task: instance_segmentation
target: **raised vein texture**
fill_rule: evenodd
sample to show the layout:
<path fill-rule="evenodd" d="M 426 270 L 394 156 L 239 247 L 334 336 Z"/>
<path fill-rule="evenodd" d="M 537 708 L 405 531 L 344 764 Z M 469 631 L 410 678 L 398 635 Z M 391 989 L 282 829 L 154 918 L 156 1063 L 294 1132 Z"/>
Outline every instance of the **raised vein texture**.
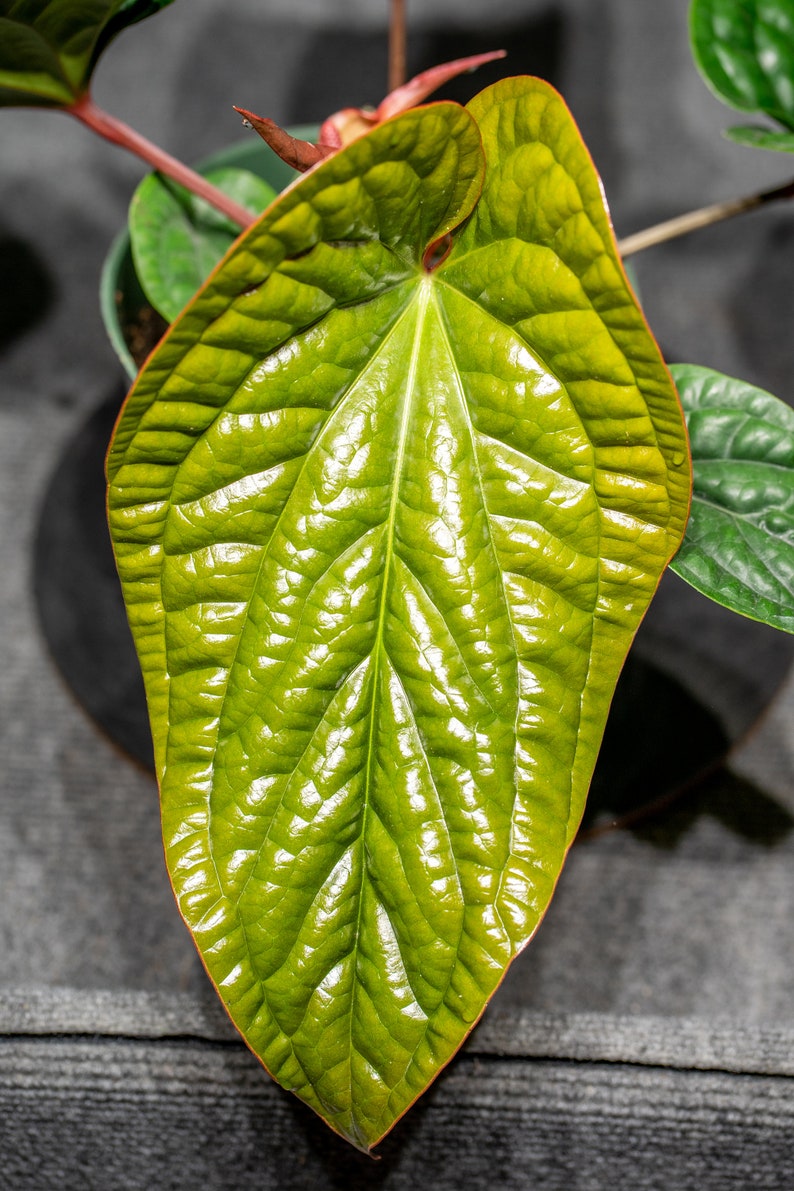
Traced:
<path fill-rule="evenodd" d="M 692 446 L 694 477 L 692 511 L 682 546 L 671 565 L 679 575 L 709 597 L 739 613 L 794 633 L 794 410 L 774 396 L 747 383 L 695 365 L 675 365 L 672 371 L 686 412 Z"/>
<path fill-rule="evenodd" d="M 381 1137 L 454 1053 L 545 909 L 581 811 L 617 672 L 648 600 L 683 531 L 690 489 L 685 434 L 675 394 L 620 272 L 595 173 L 566 109 L 551 88 L 532 80 L 510 80 L 479 96 L 469 113 L 448 103 L 416 110 L 387 123 L 307 175 L 239 243 L 151 361 L 128 400 L 109 457 L 111 527 L 149 697 L 162 795 L 166 856 L 180 905 L 230 1013 L 269 1071 L 364 1149 Z M 427 245 L 469 217 L 437 272 L 421 267 Z"/>
<path fill-rule="evenodd" d="M 794 130 L 794 0 L 693 0 L 690 12 L 690 24 L 693 53 L 706 81 L 718 97 L 737 109 L 764 113 Z"/>
<path fill-rule="evenodd" d="M 599 180 L 568 111 L 555 92 L 538 80 L 514 79 L 482 92 L 469 106 L 483 137 L 487 160 L 485 192 L 440 276 L 491 316 L 486 342 L 500 336 L 500 357 L 520 363 L 517 376 L 492 365 L 494 380 L 472 375 L 470 402 L 475 429 L 500 440 L 483 452 L 484 474 L 509 491 L 508 508 L 493 507 L 495 525 L 503 529 L 506 568 L 520 655 L 534 659 L 527 678 L 526 727 L 534 739 L 547 737 L 548 760 L 570 797 L 568 840 L 578 827 L 615 682 L 632 637 L 686 522 L 691 480 L 688 447 L 679 403 L 671 398 L 671 381 L 626 283 L 614 244 Z M 539 368 L 531 402 L 526 399 L 528 378 Z"/>

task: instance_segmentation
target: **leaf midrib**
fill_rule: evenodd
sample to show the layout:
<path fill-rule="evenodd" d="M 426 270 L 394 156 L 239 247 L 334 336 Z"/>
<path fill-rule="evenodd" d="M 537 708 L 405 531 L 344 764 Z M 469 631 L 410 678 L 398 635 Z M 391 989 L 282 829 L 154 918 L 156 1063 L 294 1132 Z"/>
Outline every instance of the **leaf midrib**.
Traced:
<path fill-rule="evenodd" d="M 774 598 L 759 592 L 749 584 L 738 578 L 712 555 L 697 546 L 692 546 L 694 550 L 709 561 L 728 581 L 719 591 L 722 596 L 737 590 L 747 592 L 759 602 L 773 609 L 779 609 L 783 614 L 789 606 Z M 700 581 L 696 582 L 688 567 L 674 558 L 670 564 L 672 569 L 698 590 L 713 599 L 712 589 Z M 764 618 L 749 611 L 741 606 L 741 601 L 734 597 L 729 601 L 726 597 L 723 606 L 736 610 L 749 618 L 764 623 Z M 782 584 L 778 576 L 765 567 L 766 572 L 789 594 L 794 594 Z"/>
<path fill-rule="evenodd" d="M 403 394 L 403 408 L 396 456 L 395 460 L 385 543 L 385 561 L 378 612 L 375 642 L 370 655 L 373 659 L 373 671 L 371 680 L 372 700 L 367 748 L 367 765 L 364 781 L 363 804 L 360 838 L 362 851 L 361 866 L 361 878 L 358 895 L 358 910 L 351 953 L 353 958 L 353 976 L 349 1010 L 348 1059 L 348 1087 L 351 1091 L 351 1123 L 357 1132 L 352 1103 L 354 1042 L 353 1037 L 358 981 L 358 954 L 361 935 L 364 888 L 367 877 L 366 854 L 366 831 L 373 774 L 373 759 L 375 742 L 376 706 L 380 674 L 385 661 L 384 628 L 393 564 L 393 546 L 397 507 L 416 387 L 418 361 L 432 285 L 431 278 L 427 276 L 420 281 L 416 300 L 418 304 L 412 349 Z"/>
<path fill-rule="evenodd" d="M 221 876 L 213 849 L 212 830 L 213 809 L 212 804 L 212 791 L 214 783 L 212 783 L 207 798 L 207 821 L 206 825 L 207 857 L 214 873 L 217 887 L 221 897 L 229 896 L 229 892 Z M 222 739 L 220 733 L 231 677 L 236 665 L 243 636 L 242 630 L 238 637 L 233 656 L 228 666 L 218 718 L 218 728 L 215 741 Z M 256 590 L 265 562 L 287 505 L 286 502 L 279 515 L 268 540 L 264 545 L 251 590 Z M 396 317 L 390 328 L 383 346 L 397 329 L 411 308 L 410 296 L 404 308 Z M 328 412 L 323 424 L 323 430 L 344 406 L 346 394 L 342 394 L 337 402 Z M 166 782 L 169 768 L 168 754 L 169 750 L 166 746 L 159 782 L 162 790 Z M 170 675 L 166 674 L 166 697 L 170 718 L 173 693 L 173 686 Z M 240 919 L 248 953 L 252 955 L 248 942 L 245 922 Z M 302 468 L 304 467 L 310 453 L 310 449 L 304 453 Z M 254 866 L 244 883 L 242 889 L 247 888 Z M 358 374 L 350 381 L 351 387 L 360 374 Z M 363 368 L 365 369 L 372 363 L 369 358 Z M 266 840 L 264 840 L 258 850 L 260 854 Z M 237 899 L 239 904 L 242 894 L 242 890 Z"/>
<path fill-rule="evenodd" d="M 729 506 L 719 503 L 715 500 L 700 495 L 697 491 L 693 491 L 692 504 L 696 504 L 708 507 L 722 515 L 738 521 L 743 521 L 755 525 L 758 514 L 743 513 L 735 510 Z"/>
<path fill-rule="evenodd" d="M 493 908 L 509 945 L 513 947 L 513 940 L 499 909 L 506 881 L 514 854 L 515 832 L 515 810 L 518 797 L 518 775 L 514 749 L 513 770 L 513 797 L 510 819 L 510 832 L 507 852 L 496 896 L 493 900 Z M 473 449 L 473 458 L 479 487 L 482 494 L 485 516 L 491 548 L 495 557 L 500 558 L 494 539 L 492 517 L 485 498 L 485 488 L 477 445 L 477 439 L 470 409 L 463 388 L 459 382 L 459 395 Z M 520 669 L 518 660 L 520 653 L 510 601 L 505 588 L 504 571 L 500 566 L 500 587 L 509 622 L 514 656 L 516 660 L 515 675 L 515 711 L 512 727 L 514 742 L 518 737 L 518 723 L 520 711 Z M 449 359 L 454 361 L 454 353 L 442 311 L 443 305 L 439 311 L 439 324 L 442 330 Z M 455 368 L 455 375 L 459 378 L 460 374 Z M 462 292 L 450 286 L 457 293 Z M 451 970 L 448 985 L 451 981 Z"/>
<path fill-rule="evenodd" d="M 217 742 L 226 739 L 220 735 L 226 701 L 229 696 L 229 686 L 233 672 L 236 666 L 243 637 L 243 630 L 240 630 L 233 656 L 229 664 L 218 720 Z M 252 593 L 256 590 L 267 558 L 289 502 L 286 500 L 271 531 L 270 537 L 263 547 L 251 589 Z M 212 845 L 212 792 L 208 798 L 208 822 L 207 826 L 208 854 L 215 870 L 220 891 L 224 895 L 228 894 L 221 879 L 214 856 Z M 328 413 L 322 424 L 322 430 L 326 429 L 330 421 L 343 409 L 348 389 Z M 411 309 L 410 297 L 404 309 L 399 313 L 392 325 L 383 346 L 397 329 Z M 237 897 L 238 904 L 242 899 L 244 891 L 248 885 L 254 870 L 253 866 Z M 304 453 L 301 471 L 306 465 L 312 449 L 310 446 Z M 269 838 L 269 828 L 258 850 L 259 855 Z M 373 361 L 369 358 L 362 371 L 369 367 Z M 351 380 L 350 387 L 352 387 L 361 374 Z M 164 768 L 163 779 L 165 778 L 166 764 Z M 279 807 L 284 796 L 282 792 Z M 245 922 L 243 928 L 245 934 Z"/>
<path fill-rule="evenodd" d="M 761 459 L 725 457 L 719 456 L 715 457 L 695 457 L 693 467 L 697 469 L 706 468 L 712 465 L 722 466 L 731 465 L 764 468 L 790 475 L 792 471 L 792 465 Z"/>

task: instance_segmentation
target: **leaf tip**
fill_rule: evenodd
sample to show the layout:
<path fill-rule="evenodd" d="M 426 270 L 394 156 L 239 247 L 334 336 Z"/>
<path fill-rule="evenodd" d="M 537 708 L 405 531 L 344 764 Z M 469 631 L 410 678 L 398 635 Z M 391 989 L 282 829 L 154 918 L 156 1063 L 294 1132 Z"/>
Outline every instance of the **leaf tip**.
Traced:
<path fill-rule="evenodd" d="M 304 172 L 328 156 L 332 148 L 322 144 L 318 145 L 293 137 L 270 118 L 260 116 L 247 109 L 233 105 L 235 111 L 242 117 L 244 125 L 253 128 L 275 153 L 290 167 L 300 172 Z"/>

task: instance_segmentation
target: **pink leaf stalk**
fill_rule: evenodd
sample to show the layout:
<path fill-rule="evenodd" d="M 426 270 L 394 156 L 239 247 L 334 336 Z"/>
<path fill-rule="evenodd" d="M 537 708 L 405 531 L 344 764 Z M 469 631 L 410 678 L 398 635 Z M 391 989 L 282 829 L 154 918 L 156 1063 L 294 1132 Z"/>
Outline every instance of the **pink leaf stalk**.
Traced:
<path fill-rule="evenodd" d="M 445 83 L 462 74 L 471 72 L 488 62 L 504 58 L 507 51 L 500 50 L 455 60 L 433 67 L 421 73 L 386 96 L 376 110 L 374 122 L 381 122 L 418 104 Z"/>
<path fill-rule="evenodd" d="M 285 162 L 302 173 L 364 134 L 378 124 L 416 105 L 446 82 L 460 75 L 474 70 L 485 63 L 505 57 L 507 51 L 499 50 L 456 60 L 431 68 L 389 93 L 375 110 L 356 108 L 343 109 L 326 119 L 321 127 L 318 141 L 315 145 L 292 137 L 273 121 L 239 107 L 234 108 Z"/>
<path fill-rule="evenodd" d="M 242 228 L 248 228 L 257 218 L 206 180 L 124 123 L 95 105 L 87 93 L 63 110 L 110 142 L 133 153 L 155 169 L 168 176 L 209 203 Z"/>

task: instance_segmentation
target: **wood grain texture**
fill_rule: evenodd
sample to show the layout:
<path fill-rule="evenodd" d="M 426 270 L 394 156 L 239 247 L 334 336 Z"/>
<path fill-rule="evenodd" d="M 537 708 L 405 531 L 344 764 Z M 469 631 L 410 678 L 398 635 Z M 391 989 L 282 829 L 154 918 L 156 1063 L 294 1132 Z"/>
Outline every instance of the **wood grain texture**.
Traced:
<path fill-rule="evenodd" d="M 3 1044 L 0 1090 L 0 1146 L 4 1159 L 4 1185 L 22 1191 L 147 1188 L 279 1191 L 322 1188 L 405 1188 L 418 1186 L 453 1191 L 461 1186 L 594 1191 L 608 1185 L 617 1191 L 756 1187 L 785 1188 L 794 1181 L 794 1100 L 790 1078 L 675 1071 L 629 1065 L 501 1058 L 464 1054 L 441 1078 L 425 1100 L 382 1146 L 377 1164 L 326 1133 L 309 1111 L 269 1081 L 239 1044 L 184 1040 L 16 1038 Z"/>
<path fill-rule="evenodd" d="M 750 1025 L 726 1018 L 640 1016 L 601 1012 L 547 1012 L 495 1005 L 489 1010 L 465 1045 L 470 1056 L 584 1063 L 592 1062 L 740 1074 L 794 1077 L 794 1028 L 787 1024 Z M 0 1041 L 18 1038 L 110 1038 L 154 1042 L 158 1039 L 240 1044 L 238 1035 L 218 1001 L 207 988 L 205 996 L 131 991 L 42 988 L 29 990 L 0 989 Z"/>
<path fill-rule="evenodd" d="M 729 1023 L 591 1014 L 493 1013 L 416 1109 L 381 1146 L 375 1163 L 329 1134 L 311 1112 L 269 1080 L 211 1001 L 188 997 L 61 990 L 5 993 L 0 999 L 0 1184 L 15 1191 L 137 1189 L 259 1191 L 431 1187 L 435 1189 L 541 1187 L 550 1191 L 599 1191 L 608 1184 L 615 1191 L 729 1191 L 754 1187 L 781 1189 L 794 1185 L 794 1038 L 784 1029 L 738 1030 Z"/>

